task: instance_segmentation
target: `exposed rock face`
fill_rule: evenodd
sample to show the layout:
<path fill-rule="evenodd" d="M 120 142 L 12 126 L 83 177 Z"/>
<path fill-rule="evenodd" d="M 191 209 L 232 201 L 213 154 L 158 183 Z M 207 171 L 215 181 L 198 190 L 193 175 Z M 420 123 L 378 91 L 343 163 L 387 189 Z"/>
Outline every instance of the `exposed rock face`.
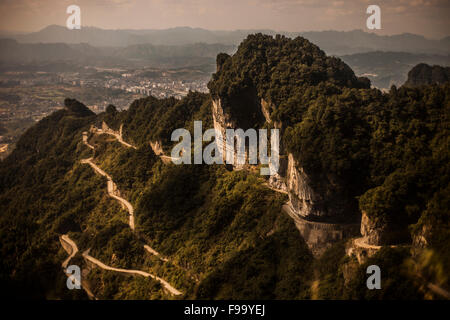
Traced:
<path fill-rule="evenodd" d="M 363 211 L 361 222 L 361 232 L 362 236 L 366 239 L 366 243 L 370 245 L 378 246 L 391 245 L 397 245 L 403 243 L 410 243 L 411 241 L 410 234 L 407 226 L 399 226 L 393 223 L 383 223 L 380 221 L 375 220 L 370 217 Z M 417 241 L 425 241 L 426 244 L 426 232 L 417 236 Z"/>
<path fill-rule="evenodd" d="M 427 239 L 430 236 L 431 232 L 431 226 L 426 224 L 424 224 L 420 230 L 413 236 L 413 245 L 416 247 L 424 248 L 428 246 L 429 242 Z"/>
<path fill-rule="evenodd" d="M 288 191 L 285 180 L 287 167 L 287 161 L 286 157 L 282 155 L 283 151 L 283 148 L 280 140 L 280 155 L 279 168 L 276 174 L 270 176 L 268 183 L 271 187 L 279 190 L 287 192 Z M 267 123 L 277 129 L 281 129 L 281 123 L 277 122 L 272 122 L 272 119 L 270 117 L 270 111 L 272 108 L 271 104 L 267 102 L 263 99 L 261 99 L 261 111 L 265 119 L 266 123 Z"/>
<path fill-rule="evenodd" d="M 268 183 L 272 188 L 277 189 L 281 191 L 288 192 L 287 186 L 286 183 L 286 176 L 287 166 L 288 162 L 285 156 L 280 155 L 278 173 L 274 174 L 269 177 Z"/>
<path fill-rule="evenodd" d="M 361 226 L 361 232 L 362 236 L 366 238 L 366 242 L 371 245 L 381 245 L 382 241 L 383 233 L 384 229 L 382 225 L 378 226 L 375 222 L 371 220 L 365 212 L 362 213 Z"/>
<path fill-rule="evenodd" d="M 212 104 L 213 105 L 212 110 L 213 121 L 214 129 L 222 134 L 222 139 L 216 139 L 217 146 L 222 152 L 223 158 L 225 162 L 226 156 L 226 129 L 237 129 L 238 126 L 236 125 L 235 121 L 232 121 L 230 116 L 223 111 L 221 100 L 219 99 L 213 99 Z M 236 163 L 237 155 L 237 151 L 235 147 L 234 152 L 234 156 L 235 162 L 233 168 L 237 170 L 241 170 L 244 166 Z"/>
<path fill-rule="evenodd" d="M 310 186 L 310 182 L 309 178 L 302 168 L 297 164 L 292 154 L 283 157 L 283 146 L 280 146 L 280 166 L 277 174 L 270 176 L 268 183 L 273 188 L 283 191 L 287 191 L 294 211 L 297 215 L 307 218 L 312 217 L 322 217 L 328 214 L 320 209 L 320 197 Z M 217 142 L 219 149 L 223 150 L 225 156 L 226 136 L 226 129 L 231 128 L 236 128 L 237 124 L 223 110 L 220 99 L 215 99 L 213 103 L 212 113 L 213 117 L 214 128 L 222 134 L 222 140 Z M 270 115 L 271 105 L 263 99 L 260 100 L 261 111 L 267 123 L 276 128 L 281 130 L 281 123 L 272 121 Z M 243 166 L 234 164 L 234 169 L 242 169 Z"/>
<path fill-rule="evenodd" d="M 154 142 L 150 142 L 150 145 L 152 149 L 155 154 L 155 155 L 159 156 L 164 155 L 164 152 L 162 147 L 162 143 L 160 141 L 156 141 Z"/>
<path fill-rule="evenodd" d="M 225 154 L 225 150 L 226 142 L 225 140 L 226 136 L 226 128 L 234 128 L 233 123 L 230 121 L 229 116 L 224 113 L 221 103 L 221 99 L 213 99 L 212 104 L 213 105 L 212 112 L 214 129 L 222 134 L 222 139 L 217 139 L 217 145 L 220 150 L 223 150 L 223 154 Z"/>
<path fill-rule="evenodd" d="M 267 102 L 263 99 L 261 99 L 261 111 L 264 116 L 265 119 L 268 124 L 272 124 L 272 120 L 270 117 L 270 110 L 273 109 L 274 109 L 271 104 Z M 277 121 L 273 121 L 273 127 L 277 129 L 282 129 L 282 123 Z"/>
<path fill-rule="evenodd" d="M 282 208 L 293 218 L 299 231 L 314 255 L 320 255 L 335 242 L 351 236 L 355 236 L 359 235 L 360 223 L 350 224 L 315 222 L 310 220 L 315 218 L 332 217 L 330 213 L 322 208 L 322 199 L 320 195 L 312 189 L 310 179 L 301 166 L 297 163 L 292 154 L 283 155 L 284 148 L 280 144 L 280 157 L 278 173 L 269 177 L 268 183 L 271 187 L 280 191 L 288 193 L 290 202 Z M 222 134 L 222 140 L 217 142 L 219 148 L 225 153 L 226 139 L 226 129 L 231 128 L 235 129 L 239 127 L 224 110 L 220 99 L 213 99 L 212 110 L 214 128 Z M 264 117 L 266 122 L 270 127 L 282 130 L 282 123 L 273 121 L 270 116 L 272 105 L 261 98 L 260 103 L 261 112 Z M 242 169 L 242 167 L 236 166 L 232 167 L 236 170 Z"/>
<path fill-rule="evenodd" d="M 356 258 L 356 259 L 360 265 L 366 262 L 368 258 L 372 257 L 374 255 L 379 251 L 381 247 L 380 248 L 372 247 L 365 247 L 360 245 L 355 241 L 363 238 L 356 238 L 358 239 L 353 239 L 347 242 L 346 245 L 345 251 L 347 256 Z M 364 241 L 366 240 L 365 238 Z"/>
<path fill-rule="evenodd" d="M 289 193 L 290 202 L 292 203 L 293 211 L 300 216 L 304 217 L 317 216 L 319 217 L 325 214 L 319 210 L 315 203 L 319 200 L 319 196 L 311 189 L 309 178 L 302 168 L 298 166 L 292 154 L 288 154 L 287 178 L 286 176 L 287 184 L 287 189 Z"/>
<path fill-rule="evenodd" d="M 264 117 L 267 123 L 271 124 L 272 122 L 271 118 L 270 117 L 270 113 L 269 109 L 270 105 L 263 99 L 261 99 L 261 110 Z"/>
<path fill-rule="evenodd" d="M 309 178 L 301 167 L 298 166 L 292 154 L 288 154 L 287 158 L 282 156 L 280 158 L 280 169 L 278 174 L 271 176 L 268 184 L 274 188 L 288 192 L 293 211 L 298 215 L 303 217 L 318 216 L 322 216 L 324 215 L 315 204 L 319 198 L 315 193 L 310 186 Z M 272 122 L 270 115 L 271 105 L 263 99 L 261 99 L 261 110 L 268 124 L 272 124 L 276 128 L 281 129 L 282 124 L 278 122 Z M 280 149 L 282 154 L 283 147 L 281 147 Z"/>

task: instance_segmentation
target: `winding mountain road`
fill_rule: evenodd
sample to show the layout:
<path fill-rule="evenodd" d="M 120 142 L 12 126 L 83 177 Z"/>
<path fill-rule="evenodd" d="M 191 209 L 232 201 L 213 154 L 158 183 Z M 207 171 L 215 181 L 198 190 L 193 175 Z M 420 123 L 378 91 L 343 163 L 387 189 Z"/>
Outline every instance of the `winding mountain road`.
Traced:
<path fill-rule="evenodd" d="M 68 264 L 73 257 L 75 256 L 78 251 L 78 248 L 75 242 L 70 239 L 68 235 L 63 235 L 61 236 L 60 237 L 60 241 L 63 248 L 69 255 L 69 256 L 62 264 L 63 270 L 64 268 L 64 273 L 69 277 L 72 275 L 66 272 L 66 271 Z M 97 300 L 97 299 L 90 289 L 88 284 L 82 277 L 81 280 L 81 286 L 86 293 L 89 297 L 90 299 Z"/>
<path fill-rule="evenodd" d="M 130 202 L 118 195 L 119 193 L 116 185 L 113 181 L 110 175 L 109 175 L 92 161 L 93 157 L 81 160 L 81 164 L 89 164 L 94 170 L 94 171 L 107 178 L 107 192 L 109 196 L 117 200 L 125 207 L 126 207 L 129 213 L 129 225 L 132 230 L 135 231 L 134 214 L 134 209 Z M 106 270 L 114 271 L 123 273 L 141 275 L 145 277 L 150 277 L 158 281 L 173 295 L 181 295 L 182 293 L 173 287 L 165 280 L 155 275 L 142 271 L 116 268 L 108 266 L 97 259 L 88 254 L 89 250 L 82 253 L 83 257 L 99 267 Z M 64 261 L 66 266 L 68 262 L 78 251 L 76 244 L 66 235 L 64 235 L 60 238 L 72 247 L 72 252 L 69 258 Z M 156 256 L 161 260 L 165 262 L 170 261 L 163 257 L 155 250 L 148 245 L 144 245 L 144 249 L 151 254 Z M 83 132 L 83 143 L 91 149 L 95 151 L 95 147 L 89 144 L 88 139 L 87 132 Z M 135 147 L 125 143 L 121 144 L 135 148 Z M 117 138 L 119 136 L 112 134 Z"/>
<path fill-rule="evenodd" d="M 355 246 L 367 249 L 379 250 L 384 247 L 396 248 L 399 245 L 387 245 L 385 246 L 371 245 L 366 242 L 367 239 L 365 237 L 362 237 L 354 239 L 354 242 Z"/>
<path fill-rule="evenodd" d="M 159 253 L 155 250 L 149 246 L 148 245 L 144 245 L 144 249 L 151 254 L 156 256 L 161 260 L 165 262 L 169 262 L 169 260 L 168 259 L 161 256 L 160 253 Z"/>
<path fill-rule="evenodd" d="M 88 164 L 99 174 L 107 178 L 107 192 L 109 196 L 119 201 L 122 205 L 126 207 L 129 213 L 129 224 L 130 228 L 134 231 L 135 230 L 134 215 L 134 209 L 132 205 L 125 199 L 121 197 L 116 194 L 117 187 L 110 176 L 104 171 L 100 168 L 94 163 L 92 162 L 92 158 L 87 158 L 89 159 L 82 159 L 81 162 L 83 164 Z"/>
<path fill-rule="evenodd" d="M 140 270 L 126 269 L 117 268 L 109 266 L 103 263 L 97 259 L 89 255 L 89 250 L 87 250 L 82 253 L 83 258 L 84 258 L 96 265 L 102 269 L 122 273 L 128 274 L 139 275 L 146 277 L 150 277 L 156 280 L 162 284 L 166 290 L 167 290 L 173 295 L 179 295 L 183 294 L 168 283 L 168 282 L 161 278 L 146 272 Z M 66 235 L 61 235 L 60 239 L 64 249 L 69 253 L 70 251 L 70 255 L 63 263 L 63 268 L 66 269 L 69 261 L 75 256 L 78 251 L 78 248 L 75 242 Z M 70 250 L 64 244 L 65 242 L 70 248 Z M 93 296 L 90 290 L 88 294 Z"/>
<path fill-rule="evenodd" d="M 122 205 L 126 207 L 129 213 L 129 224 L 130 228 L 134 231 L 135 230 L 134 213 L 134 209 L 132 205 L 125 199 L 116 194 L 117 186 L 109 175 L 95 164 L 92 157 L 90 158 L 81 160 L 81 163 L 85 164 L 89 164 L 96 172 L 103 176 L 107 177 L 107 191 L 109 196 L 119 201 Z M 157 256 L 161 260 L 165 262 L 169 260 L 165 258 L 159 253 L 148 245 L 144 245 L 145 250 L 151 254 Z M 83 143 L 95 151 L 95 147 L 89 144 L 88 139 L 87 132 L 83 132 Z M 106 132 L 104 130 L 95 128 L 91 128 L 91 131 L 97 134 Z M 103 126 L 106 128 L 110 128 L 104 123 Z M 118 134 L 113 134 L 117 139 Z M 127 146 L 130 144 L 124 144 Z M 135 147 L 130 145 L 132 147 L 136 149 Z"/>
<path fill-rule="evenodd" d="M 135 146 L 124 141 L 121 132 L 122 132 L 122 128 L 118 133 L 113 130 L 104 122 L 102 124 L 102 128 L 93 128 L 93 131 L 98 134 L 105 134 L 114 136 L 117 140 L 120 143 L 125 146 L 129 148 L 137 149 Z"/>
<path fill-rule="evenodd" d="M 64 249 L 69 253 L 69 257 L 62 263 L 62 267 L 65 269 L 67 268 L 68 264 L 73 257 L 75 256 L 78 251 L 78 247 L 77 246 L 68 236 L 69 235 L 62 235 L 60 239 L 60 240 L 64 241 L 62 243 Z M 70 249 L 70 253 L 69 250 L 67 248 L 67 246 L 64 246 L 64 243 L 68 244 L 68 245 Z"/>
<path fill-rule="evenodd" d="M 97 259 L 93 257 L 88 254 L 89 250 L 87 250 L 81 254 L 83 257 L 88 260 L 102 269 L 122 273 L 128 274 L 139 275 L 146 277 L 151 277 L 151 278 L 156 280 L 161 283 L 164 287 L 166 289 L 173 295 L 181 295 L 182 293 L 170 285 L 168 282 L 161 278 L 146 272 L 140 270 L 126 269 L 117 268 L 109 266 L 105 264 Z"/>

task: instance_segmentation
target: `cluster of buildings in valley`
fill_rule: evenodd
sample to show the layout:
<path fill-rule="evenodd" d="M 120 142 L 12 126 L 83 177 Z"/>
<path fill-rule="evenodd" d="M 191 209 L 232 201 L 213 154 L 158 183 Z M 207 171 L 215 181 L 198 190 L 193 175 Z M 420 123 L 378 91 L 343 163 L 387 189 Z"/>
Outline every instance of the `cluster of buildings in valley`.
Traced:
<path fill-rule="evenodd" d="M 0 158 L 9 152 L 21 133 L 33 123 L 59 109 L 63 108 L 63 101 L 65 97 L 77 98 L 96 113 L 103 112 L 109 104 L 113 104 L 119 110 L 126 109 L 134 99 L 150 95 L 161 98 L 175 97 L 179 99 L 187 95 L 189 91 L 208 92 L 207 83 L 211 74 L 191 69 L 178 70 L 138 69 L 133 70 L 113 68 L 79 67 L 68 71 L 48 72 L 28 70 L 10 71 L 0 73 L 0 125 L 14 128 L 1 136 L 0 143 Z"/>
<path fill-rule="evenodd" d="M 159 71 L 156 72 L 146 71 L 154 74 L 150 77 L 146 76 L 147 74 L 145 70 L 130 71 L 113 69 L 103 69 L 94 73 L 63 73 L 58 75 L 58 83 L 84 87 L 90 87 L 105 88 L 115 90 L 121 90 L 127 92 L 139 94 L 146 96 L 154 96 L 158 98 L 165 98 L 173 96 L 179 99 L 187 95 L 189 91 L 207 92 L 207 82 L 209 78 L 209 74 L 202 78 L 191 79 L 189 76 L 181 77 L 175 72 Z"/>

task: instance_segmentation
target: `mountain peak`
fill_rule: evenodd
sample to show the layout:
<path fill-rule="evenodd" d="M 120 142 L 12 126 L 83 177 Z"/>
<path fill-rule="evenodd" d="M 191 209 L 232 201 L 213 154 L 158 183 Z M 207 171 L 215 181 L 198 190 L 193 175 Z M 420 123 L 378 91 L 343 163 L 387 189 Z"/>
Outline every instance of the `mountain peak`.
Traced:
<path fill-rule="evenodd" d="M 65 98 L 64 103 L 65 107 L 70 111 L 80 115 L 82 116 L 86 116 L 95 115 L 92 111 L 83 104 L 75 99 Z"/>

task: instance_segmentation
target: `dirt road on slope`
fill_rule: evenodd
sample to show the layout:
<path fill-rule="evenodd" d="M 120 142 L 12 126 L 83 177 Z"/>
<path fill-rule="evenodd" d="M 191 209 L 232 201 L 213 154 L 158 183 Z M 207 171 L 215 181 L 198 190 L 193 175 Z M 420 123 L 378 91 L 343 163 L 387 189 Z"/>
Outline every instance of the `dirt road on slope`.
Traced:
<path fill-rule="evenodd" d="M 156 280 L 162 284 L 166 290 L 167 290 L 173 295 L 180 295 L 183 293 L 171 286 L 168 282 L 163 279 L 149 273 L 140 270 L 124 269 L 112 267 L 105 264 L 93 257 L 88 254 L 88 251 L 86 251 L 82 253 L 83 257 L 88 260 L 102 269 L 122 273 L 128 274 L 139 275 L 146 277 L 151 277 L 151 278 Z"/>
<path fill-rule="evenodd" d="M 116 186 L 111 177 L 94 163 L 92 162 L 92 158 L 87 158 L 89 159 L 85 159 L 81 160 L 81 163 L 85 164 L 89 164 L 97 173 L 107 178 L 107 192 L 109 196 L 117 200 L 123 205 L 126 207 L 129 213 L 129 224 L 130 228 L 134 231 L 135 230 L 134 215 L 134 209 L 132 205 L 125 199 L 115 194 Z"/>
<path fill-rule="evenodd" d="M 73 257 L 75 256 L 78 251 L 78 247 L 77 246 L 68 236 L 69 235 L 62 235 L 61 238 L 62 241 L 61 242 L 63 246 L 67 253 L 69 253 L 69 257 L 62 263 L 62 267 L 65 269 L 67 268 L 68 264 Z M 67 244 L 65 247 L 64 243 Z M 67 247 L 68 244 L 69 247 Z"/>
<path fill-rule="evenodd" d="M 105 134 L 113 136 L 117 139 L 118 142 L 125 146 L 129 148 L 138 149 L 133 145 L 124 141 L 122 135 L 122 124 L 119 133 L 113 130 L 104 122 L 102 124 L 102 128 L 94 128 L 94 129 L 97 134 Z"/>
<path fill-rule="evenodd" d="M 68 264 L 73 257 L 75 256 L 78 251 L 78 248 L 75 242 L 70 239 L 68 235 L 64 235 L 60 236 L 60 241 L 63 248 L 69 255 L 69 256 L 62 264 L 63 270 L 64 268 L 64 272 L 68 277 L 72 274 L 68 274 L 66 271 Z M 97 300 L 97 299 L 93 293 L 89 288 L 88 282 L 81 278 L 81 286 L 91 300 L 92 299 Z"/>

